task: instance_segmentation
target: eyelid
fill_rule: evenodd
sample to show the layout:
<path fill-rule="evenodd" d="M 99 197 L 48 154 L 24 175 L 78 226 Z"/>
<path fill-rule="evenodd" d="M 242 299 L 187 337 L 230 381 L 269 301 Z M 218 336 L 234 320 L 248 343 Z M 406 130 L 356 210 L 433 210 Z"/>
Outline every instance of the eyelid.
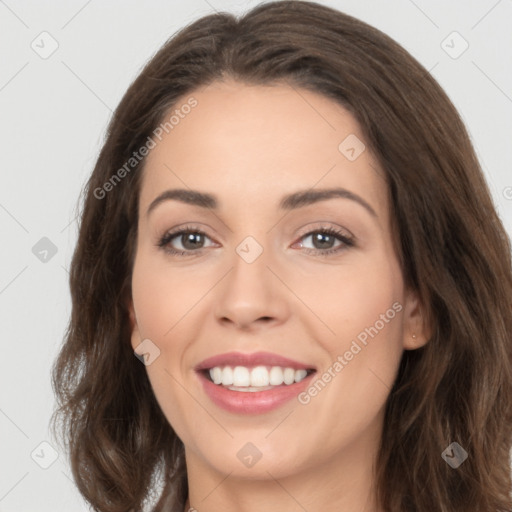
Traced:
<path fill-rule="evenodd" d="M 304 253 L 325 256 L 341 252 L 351 247 L 355 246 L 355 237 L 350 231 L 343 227 L 324 222 L 320 222 L 315 225 L 309 225 L 301 229 L 301 232 L 296 239 L 291 245 L 291 247 L 299 243 Z M 213 246 L 220 244 L 203 229 L 197 225 L 186 223 L 168 230 L 158 237 L 157 246 L 171 255 L 176 256 L 198 256 L 205 250 L 212 247 L 211 245 L 207 247 L 201 247 L 196 249 L 184 250 L 172 248 L 171 241 L 187 233 L 193 233 L 198 234 L 210 240 Z M 320 249 L 304 247 L 301 240 L 312 236 L 316 233 L 325 233 L 336 238 L 340 245 L 330 248 Z"/>
<path fill-rule="evenodd" d="M 202 235 L 213 243 L 213 245 L 218 244 L 216 240 L 206 232 L 206 230 L 196 225 L 188 223 L 184 223 L 167 230 L 157 237 L 156 246 L 171 255 L 176 255 L 181 256 L 188 255 L 192 256 L 197 255 L 203 250 L 209 247 L 200 248 L 196 250 L 183 250 L 172 248 L 170 244 L 172 240 L 185 233 L 194 233 Z"/>
<path fill-rule="evenodd" d="M 305 236 L 315 232 L 322 231 L 327 231 L 332 230 L 344 235 L 346 238 L 355 239 L 355 236 L 347 229 L 343 227 L 336 225 L 329 221 L 319 222 L 311 224 L 301 229 L 298 238 L 302 238 Z"/>
<path fill-rule="evenodd" d="M 186 223 L 179 224 L 171 228 L 164 230 L 161 234 L 157 235 L 158 241 L 163 237 L 170 235 L 175 235 L 181 232 L 191 232 L 200 233 L 211 239 L 216 241 L 221 238 L 212 227 L 207 224 L 197 224 L 188 222 L 184 222 Z M 211 235 L 207 233 L 213 233 Z"/>
<path fill-rule="evenodd" d="M 305 254 L 312 254 L 316 256 L 325 257 L 342 253 L 346 250 L 356 246 L 356 238 L 350 231 L 340 226 L 335 226 L 331 224 L 322 223 L 314 227 L 311 225 L 304 229 L 304 231 L 291 246 L 292 247 L 298 243 Z M 320 249 L 304 247 L 302 240 L 311 237 L 315 233 L 326 233 L 329 235 L 334 237 L 339 243 L 340 245 L 325 249 Z"/>

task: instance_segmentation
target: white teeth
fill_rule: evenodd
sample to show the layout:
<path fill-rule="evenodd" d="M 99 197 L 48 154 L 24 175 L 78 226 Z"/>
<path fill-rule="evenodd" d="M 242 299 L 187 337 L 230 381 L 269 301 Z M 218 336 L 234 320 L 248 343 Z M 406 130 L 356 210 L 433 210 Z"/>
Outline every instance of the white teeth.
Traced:
<path fill-rule="evenodd" d="M 272 386 L 289 385 L 303 380 L 307 375 L 307 370 L 303 369 L 297 370 L 275 366 L 271 367 L 261 366 L 250 368 L 239 366 L 233 367 L 227 366 L 210 368 L 209 373 L 212 380 L 216 385 L 230 386 L 242 388 L 248 388 L 244 391 L 271 389 Z"/>
<path fill-rule="evenodd" d="M 289 385 L 295 382 L 295 370 L 291 368 L 286 368 L 284 371 L 284 383 L 287 385 Z"/>
<path fill-rule="evenodd" d="M 299 382 L 304 379 L 307 375 L 307 370 L 303 369 L 300 369 L 295 371 L 295 382 Z"/>
<path fill-rule="evenodd" d="M 233 385 L 241 387 L 250 386 L 250 372 L 248 368 L 240 366 L 236 366 L 233 371 Z"/>
<path fill-rule="evenodd" d="M 234 381 L 233 378 L 233 371 L 231 367 L 226 367 L 222 370 L 221 374 L 220 381 L 215 383 L 217 384 L 232 385 Z"/>
<path fill-rule="evenodd" d="M 269 374 L 265 366 L 259 366 L 251 369 L 251 386 L 265 387 L 269 385 Z"/>
<path fill-rule="evenodd" d="M 210 370 L 210 375 L 212 379 L 215 384 L 221 384 L 223 380 L 223 372 L 221 368 L 219 367 L 215 367 Z"/>
<path fill-rule="evenodd" d="M 280 367 L 272 367 L 270 371 L 269 380 L 270 384 L 275 386 L 283 384 L 284 380 L 283 369 Z"/>

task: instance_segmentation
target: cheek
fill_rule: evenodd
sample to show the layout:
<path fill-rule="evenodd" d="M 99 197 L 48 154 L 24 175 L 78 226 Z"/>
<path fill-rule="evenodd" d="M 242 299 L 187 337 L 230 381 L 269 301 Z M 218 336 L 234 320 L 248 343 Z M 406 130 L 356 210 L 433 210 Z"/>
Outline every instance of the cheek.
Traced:
<path fill-rule="evenodd" d="M 397 325 L 395 311 L 391 306 L 396 302 L 401 303 L 402 297 L 396 284 L 385 271 L 378 273 L 369 272 L 363 273 L 344 285 L 340 300 L 342 307 L 338 314 L 339 320 L 345 324 L 340 332 L 351 337 L 355 337 L 360 333 L 374 326 L 380 331 L 384 331 L 383 327 L 386 326 L 386 331 L 393 323 Z M 381 320 L 381 315 L 385 315 L 385 320 Z"/>
<path fill-rule="evenodd" d="M 340 393 L 329 397 L 337 404 L 345 403 L 343 408 L 358 407 L 358 403 L 373 404 L 373 409 L 380 407 L 392 387 L 403 350 L 402 343 L 404 298 L 402 276 L 397 261 L 384 255 L 366 260 L 359 260 L 357 265 L 342 267 L 315 282 L 307 280 L 302 293 L 310 299 L 309 306 L 323 322 L 314 321 L 316 339 L 329 355 L 330 360 L 327 366 L 335 376 L 329 393 Z M 347 395 L 347 388 L 352 391 Z"/>
<path fill-rule="evenodd" d="M 187 346 L 187 341 L 191 336 L 190 325 L 187 321 L 187 313 L 197 300 L 198 289 L 188 285 L 178 272 L 171 275 L 155 258 L 150 259 L 142 254 L 137 257 L 134 267 L 132 279 L 132 295 L 138 323 L 140 339 L 150 339 L 159 350 L 159 356 L 145 368 L 156 399 L 169 422 L 180 438 L 186 437 L 187 427 L 192 420 L 188 416 L 192 413 L 186 405 L 190 403 L 190 396 L 182 386 L 183 376 L 180 369 Z"/>
<path fill-rule="evenodd" d="M 172 280 L 169 273 L 157 262 L 141 255 L 135 262 L 132 279 L 132 295 L 137 318 L 138 330 L 137 336 L 140 340 L 149 339 L 155 345 L 159 355 L 152 364 L 145 367 L 158 401 L 164 389 L 166 394 L 175 395 L 178 391 L 173 376 L 180 381 L 179 372 L 190 334 L 182 330 L 187 324 L 187 312 L 193 302 L 193 288 L 180 281 L 179 274 L 175 274 Z M 134 339 L 132 344 L 137 343 Z"/>
<path fill-rule="evenodd" d="M 382 328 L 381 316 L 391 309 L 385 320 L 392 318 L 381 331 L 398 333 L 401 322 L 395 314 L 399 307 L 391 308 L 394 303 L 402 304 L 403 290 L 401 274 L 394 262 L 381 259 L 376 263 L 363 262 L 359 265 L 341 266 L 315 278 L 309 277 L 296 284 L 295 288 L 299 290 L 299 295 L 306 298 L 306 303 L 317 318 L 322 320 L 323 329 L 318 331 L 318 335 L 329 345 L 328 349 L 332 354 L 342 348 L 346 343 L 378 322 L 377 327 Z"/>
<path fill-rule="evenodd" d="M 187 314 L 190 309 L 205 292 L 190 281 L 198 282 L 196 277 L 191 276 L 190 272 L 170 271 L 165 262 L 165 258 L 157 258 L 143 253 L 136 260 L 133 272 L 132 283 L 132 294 L 138 322 L 141 331 L 141 336 L 162 341 L 170 337 L 174 328 Z"/>
<path fill-rule="evenodd" d="M 401 343 L 403 306 L 399 282 L 389 277 L 394 274 L 383 272 L 365 272 L 329 285 L 322 295 L 317 295 L 315 305 L 323 321 L 330 327 L 331 334 L 324 328 L 317 328 L 317 340 L 329 355 L 329 360 L 318 377 L 321 382 L 316 386 L 312 385 L 303 397 L 311 417 L 322 418 L 331 425 L 332 438 L 351 440 L 357 433 L 366 430 L 384 406 L 393 384 L 403 351 Z"/>

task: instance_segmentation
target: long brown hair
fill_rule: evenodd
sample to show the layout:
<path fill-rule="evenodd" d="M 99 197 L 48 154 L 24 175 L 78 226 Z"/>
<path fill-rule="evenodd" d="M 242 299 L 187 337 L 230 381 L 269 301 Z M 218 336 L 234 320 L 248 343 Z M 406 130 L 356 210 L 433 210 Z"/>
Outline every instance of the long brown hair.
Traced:
<path fill-rule="evenodd" d="M 200 86 L 229 77 L 248 84 L 286 83 L 325 95 L 349 110 L 359 122 L 367 144 L 385 172 L 389 188 L 397 247 L 406 284 L 418 291 L 433 327 L 429 341 L 422 349 L 404 352 L 397 377 L 386 404 L 386 417 L 376 471 L 378 498 L 385 512 L 431 511 L 498 512 L 512 511 L 510 461 L 512 442 L 512 277 L 511 246 L 495 208 L 467 132 L 454 106 L 429 72 L 391 38 L 355 18 L 312 2 L 291 0 L 261 4 L 238 19 L 229 13 L 210 14 L 183 28 L 159 50 L 128 89 L 111 120 L 105 142 L 82 197 L 78 240 L 70 269 L 72 312 L 62 349 L 53 367 L 53 386 L 59 402 L 51 424 L 65 442 L 77 488 L 94 509 L 103 512 L 137 511 L 151 504 L 153 512 L 183 509 L 188 492 L 183 445 L 158 406 L 145 370 L 131 350 L 128 304 L 136 238 L 140 180 L 145 159 L 126 165 L 176 105 Z M 456 470 L 444 461 L 442 452 L 456 441 L 469 456 Z"/>

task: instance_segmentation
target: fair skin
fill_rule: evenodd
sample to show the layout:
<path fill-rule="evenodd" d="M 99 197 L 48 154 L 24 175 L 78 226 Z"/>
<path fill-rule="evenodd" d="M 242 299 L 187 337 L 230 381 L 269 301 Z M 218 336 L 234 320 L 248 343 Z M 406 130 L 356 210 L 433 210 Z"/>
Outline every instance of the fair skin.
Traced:
<path fill-rule="evenodd" d="M 382 172 L 368 148 L 351 162 L 337 147 L 350 133 L 365 141 L 357 122 L 343 107 L 318 94 L 284 85 L 250 86 L 231 81 L 214 83 L 187 96 L 178 106 L 193 96 L 199 104 L 152 149 L 146 161 L 140 195 L 137 247 L 132 279 L 132 349 L 148 338 L 160 349 L 160 356 L 145 368 L 162 411 L 185 446 L 190 498 L 184 510 L 240 512 L 324 511 L 381 512 L 374 496 L 373 471 L 383 425 L 384 405 L 394 381 L 403 351 L 417 349 L 428 339 L 417 294 L 405 287 L 392 240 L 390 206 Z M 274 410 L 260 414 L 237 414 L 218 407 L 205 393 L 193 367 L 206 358 L 231 351 L 249 352 L 266 351 L 312 364 L 320 377 L 367 327 L 373 326 L 396 302 L 403 307 L 307 405 L 293 399 Z M 286 211 L 278 207 L 283 196 L 302 190 L 336 188 L 347 189 L 370 205 L 375 215 L 354 199 L 334 197 Z M 171 255 L 157 245 L 162 235 L 185 225 L 206 234 L 185 256 Z M 148 216 L 147 209 L 155 198 L 168 189 L 194 190 L 215 195 L 218 208 L 206 208 L 172 199 L 159 202 Z M 354 237 L 352 247 L 335 238 L 327 238 L 338 251 L 323 255 L 327 246 L 316 244 L 311 234 L 328 227 Z M 238 244 L 250 235 L 264 250 L 256 260 L 249 264 L 236 251 Z M 252 468 L 242 464 L 236 453 L 250 441 L 263 456 Z M 183 252 L 187 246 L 179 235 L 167 245 Z"/>

